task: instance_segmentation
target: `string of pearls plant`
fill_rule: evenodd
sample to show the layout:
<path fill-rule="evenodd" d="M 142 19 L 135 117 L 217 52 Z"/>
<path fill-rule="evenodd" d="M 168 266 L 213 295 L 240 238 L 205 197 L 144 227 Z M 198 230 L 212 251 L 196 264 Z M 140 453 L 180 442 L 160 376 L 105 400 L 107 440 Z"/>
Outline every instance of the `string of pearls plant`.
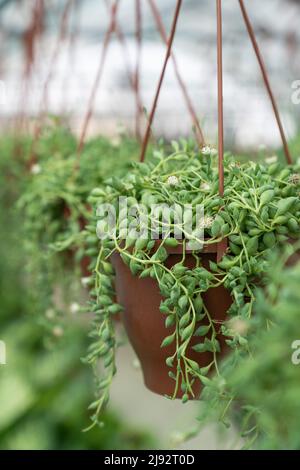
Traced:
<path fill-rule="evenodd" d="M 113 315 L 122 310 L 122 306 L 117 304 L 114 283 L 114 270 L 111 263 L 111 255 L 117 251 L 129 267 L 133 276 L 144 278 L 149 276 L 157 282 L 163 299 L 160 306 L 161 313 L 165 318 L 166 328 L 173 327 L 173 333 L 164 339 L 161 348 L 175 344 L 175 353 L 167 359 L 170 375 L 174 380 L 174 398 L 180 385 L 183 392 L 183 403 L 193 397 L 193 382 L 200 380 L 204 387 L 210 387 L 212 374 L 220 377 L 219 358 L 220 345 L 217 337 L 220 332 L 226 337 L 226 343 L 234 350 L 248 350 L 247 334 L 241 327 L 244 320 L 251 318 L 255 296 L 255 288 L 266 270 L 268 263 L 268 254 L 273 248 L 299 236 L 300 205 L 299 192 L 300 187 L 299 166 L 286 167 L 277 162 L 270 164 L 255 162 L 240 163 L 230 154 L 226 154 L 224 163 L 225 189 L 223 198 L 218 195 L 218 173 L 216 152 L 207 146 L 201 153 L 190 141 L 173 142 L 172 153 L 166 154 L 163 148 L 156 150 L 146 163 L 135 163 L 129 173 L 122 179 L 114 177 L 108 179 L 102 187 L 94 188 L 88 201 L 96 208 L 103 204 L 111 204 L 117 212 L 116 229 L 112 237 L 101 240 L 96 236 L 96 226 L 106 229 L 106 218 L 93 215 L 85 231 L 86 241 L 86 253 L 92 258 L 91 297 L 89 308 L 95 314 L 91 335 L 93 340 L 88 353 L 87 362 L 92 364 L 97 374 L 98 391 L 96 400 L 91 406 L 93 424 L 97 423 L 99 414 L 109 399 L 109 387 L 116 371 L 115 356 L 117 345 Z M 148 238 L 133 238 L 129 232 L 124 240 L 124 214 L 119 209 L 119 197 L 126 197 L 129 206 L 136 209 L 140 204 L 149 209 L 154 204 L 166 205 L 173 208 L 170 221 L 166 224 L 158 213 L 148 210 L 143 212 L 143 221 L 149 227 L 156 226 L 155 233 L 161 241 L 157 249 L 151 228 Z M 203 267 L 200 256 L 194 251 L 195 267 L 189 270 L 185 265 L 186 247 L 188 242 L 202 243 L 198 236 L 198 228 L 204 229 L 204 245 L 221 242 L 226 236 L 229 242 L 228 251 L 220 262 L 211 262 L 209 270 Z M 207 290 L 221 285 L 230 291 L 233 303 L 228 312 L 228 321 L 221 325 L 212 318 L 203 301 L 203 295 Z M 204 214 L 197 227 L 187 232 L 184 225 L 176 222 L 176 210 L 188 204 L 195 210 L 197 205 L 203 205 Z M 200 354 L 210 350 L 213 356 L 212 362 L 203 369 L 189 357 L 188 351 L 192 338 L 197 338 L 197 344 L 192 348 Z M 168 256 L 167 247 L 182 246 L 182 260 L 170 269 L 164 264 Z M 183 239 L 178 241 L 174 236 L 176 229 L 182 229 Z M 141 221 L 129 214 L 129 222 L 135 223 L 139 229 Z M 98 361 L 99 357 L 104 365 L 99 375 Z M 217 391 L 222 395 L 222 384 Z M 175 364 L 177 373 L 172 372 Z"/>

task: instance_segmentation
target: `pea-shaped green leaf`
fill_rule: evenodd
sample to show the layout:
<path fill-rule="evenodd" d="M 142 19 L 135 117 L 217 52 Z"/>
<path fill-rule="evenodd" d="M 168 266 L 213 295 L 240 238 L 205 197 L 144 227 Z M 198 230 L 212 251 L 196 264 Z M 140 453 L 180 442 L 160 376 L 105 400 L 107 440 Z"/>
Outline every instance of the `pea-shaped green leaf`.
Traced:
<path fill-rule="evenodd" d="M 197 336 L 205 336 L 209 331 L 211 327 L 210 325 L 203 325 L 199 327 L 198 327 L 195 332 L 194 335 Z"/>
<path fill-rule="evenodd" d="M 270 189 L 263 192 L 261 196 L 260 201 L 261 206 L 265 205 L 272 201 L 274 199 L 275 195 L 275 194 L 274 190 Z"/>
<path fill-rule="evenodd" d="M 258 249 L 259 240 L 257 236 L 256 237 L 250 238 L 247 243 L 246 246 L 246 250 L 247 248 L 248 255 L 252 256 L 257 253 Z"/>
<path fill-rule="evenodd" d="M 298 199 L 299 198 L 294 197 L 290 197 L 286 199 L 281 199 L 277 204 L 277 208 L 276 217 L 278 217 L 285 214 L 291 209 L 294 204 Z"/>
<path fill-rule="evenodd" d="M 175 338 L 175 332 L 171 335 L 166 337 L 163 341 L 161 345 L 161 348 L 167 347 L 171 345 L 173 342 Z"/>

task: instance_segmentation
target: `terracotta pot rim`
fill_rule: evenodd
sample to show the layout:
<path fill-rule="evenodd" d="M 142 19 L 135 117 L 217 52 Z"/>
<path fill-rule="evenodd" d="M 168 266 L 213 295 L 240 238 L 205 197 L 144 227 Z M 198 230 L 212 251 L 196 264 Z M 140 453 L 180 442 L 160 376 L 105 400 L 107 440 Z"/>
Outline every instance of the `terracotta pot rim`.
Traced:
<path fill-rule="evenodd" d="M 223 246 L 222 244 L 226 238 L 225 238 L 220 242 L 215 242 L 211 244 L 207 245 L 205 245 L 200 249 L 191 249 L 185 248 L 185 250 L 183 250 L 183 243 L 179 243 L 177 247 L 171 247 L 164 245 L 165 250 L 166 249 L 167 253 L 171 255 L 174 254 L 178 255 L 179 254 L 183 254 L 184 251 L 187 254 L 194 254 L 192 253 L 199 254 L 215 254 L 219 253 L 219 249 Z M 155 244 L 153 250 L 152 248 L 151 252 L 155 252 L 163 243 L 163 240 L 158 239 L 160 240 L 155 240 Z"/>
<path fill-rule="evenodd" d="M 218 251 L 218 243 L 213 243 L 209 245 L 204 245 L 203 248 L 199 249 L 191 249 L 185 248 L 185 250 L 183 250 L 183 244 L 179 243 L 177 247 L 169 247 L 165 245 L 164 246 L 164 247 L 168 253 L 169 254 L 181 254 L 184 252 L 190 254 L 195 253 L 199 254 L 204 253 L 217 253 Z M 161 245 L 163 241 L 164 240 L 157 240 L 155 243 L 155 249 L 158 249 Z"/>

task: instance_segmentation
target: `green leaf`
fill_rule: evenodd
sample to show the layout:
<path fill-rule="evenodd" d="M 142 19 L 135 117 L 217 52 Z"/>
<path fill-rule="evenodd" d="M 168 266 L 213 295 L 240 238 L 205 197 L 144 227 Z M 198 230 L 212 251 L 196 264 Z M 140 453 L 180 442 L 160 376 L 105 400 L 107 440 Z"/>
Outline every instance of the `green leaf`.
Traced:
<path fill-rule="evenodd" d="M 189 310 L 188 312 L 184 314 L 180 320 L 179 325 L 180 329 L 184 328 L 190 321 L 190 317 L 191 317 Z"/>
<path fill-rule="evenodd" d="M 163 302 L 162 301 L 159 308 L 161 312 L 165 314 L 169 314 L 170 312 L 170 308 Z"/>
<path fill-rule="evenodd" d="M 231 252 L 235 255 L 239 255 L 241 252 L 241 247 L 231 242 L 230 241 L 229 245 Z M 221 264 L 220 265 L 222 268 Z"/>
<path fill-rule="evenodd" d="M 292 233 L 295 233 L 299 231 L 299 224 L 295 218 L 291 218 L 291 220 L 290 218 L 287 224 L 289 229 Z"/>
<path fill-rule="evenodd" d="M 184 310 L 187 306 L 189 302 L 189 298 L 185 295 L 184 295 L 182 296 L 181 296 L 178 302 L 178 304 L 180 308 L 180 309 Z"/>
<path fill-rule="evenodd" d="M 103 261 L 101 265 L 102 267 L 102 268 L 106 274 L 114 274 L 114 270 L 112 264 L 108 262 L 104 261 Z"/>
<path fill-rule="evenodd" d="M 148 239 L 146 238 L 138 238 L 136 241 L 135 246 L 136 250 L 143 250 L 147 247 L 148 243 Z"/>
<path fill-rule="evenodd" d="M 161 344 L 161 348 L 167 347 L 171 345 L 173 342 L 175 338 L 175 333 L 176 335 L 175 331 L 172 335 L 166 337 Z"/>
<path fill-rule="evenodd" d="M 193 371 L 198 372 L 200 371 L 200 368 L 198 363 L 197 362 L 190 359 L 189 358 L 188 362 Z"/>
<path fill-rule="evenodd" d="M 166 246 L 175 248 L 176 247 L 177 247 L 179 243 L 177 239 L 173 238 L 166 238 L 164 242 Z"/>
<path fill-rule="evenodd" d="M 156 261 L 164 262 L 168 257 L 168 254 L 166 250 L 163 246 L 160 246 L 158 250 L 156 252 L 153 257 Z"/>
<path fill-rule="evenodd" d="M 212 380 L 209 379 L 203 375 L 199 376 L 199 377 L 201 381 L 204 386 L 211 386 L 212 384 Z"/>
<path fill-rule="evenodd" d="M 194 329 L 194 325 L 193 323 L 191 324 L 185 328 L 181 334 L 181 337 L 183 341 L 184 341 L 191 337 L 193 333 Z"/>
<path fill-rule="evenodd" d="M 210 370 L 212 366 L 210 363 L 208 366 L 204 367 L 203 366 L 200 370 L 201 375 L 206 376 Z"/>
<path fill-rule="evenodd" d="M 180 276 L 180 275 L 184 274 L 187 270 L 188 268 L 179 263 L 180 264 L 176 264 L 172 269 L 173 273 Z"/>
<path fill-rule="evenodd" d="M 199 353 L 206 352 L 214 352 L 217 350 L 216 345 L 215 343 L 214 345 L 214 341 L 210 340 L 207 338 L 206 337 L 204 343 L 200 343 L 194 346 L 193 346 L 192 350 L 193 349 L 197 352 L 201 352 Z"/>
<path fill-rule="evenodd" d="M 209 265 L 210 269 L 212 272 L 216 272 L 218 271 L 218 267 L 217 263 L 213 262 L 214 261 L 209 261 Z"/>
<path fill-rule="evenodd" d="M 168 357 L 166 360 L 166 365 L 169 367 L 173 367 L 173 363 L 174 361 L 173 357 Z"/>
<path fill-rule="evenodd" d="M 278 217 L 287 213 L 298 199 L 297 197 L 290 197 L 286 199 L 281 199 L 277 204 L 277 208 L 276 217 Z"/>
<path fill-rule="evenodd" d="M 212 225 L 211 230 L 212 237 L 215 238 L 220 234 L 221 230 L 221 226 L 219 222 L 217 221 L 219 220 L 215 220 Z"/>
<path fill-rule="evenodd" d="M 174 326 L 175 320 L 176 318 L 174 314 L 167 316 L 167 317 L 165 321 L 165 326 L 166 328 L 170 328 L 173 324 Z"/>
<path fill-rule="evenodd" d="M 224 236 L 228 235 L 230 231 L 230 227 L 228 223 L 226 223 L 222 226 L 221 231 L 221 235 Z"/>
<path fill-rule="evenodd" d="M 257 236 L 256 237 L 250 238 L 246 244 L 246 248 L 248 253 L 248 255 L 252 256 L 256 254 L 258 250 L 258 248 L 259 240 Z"/>
<path fill-rule="evenodd" d="M 275 195 L 275 191 L 270 189 L 263 192 L 260 198 L 260 202 L 261 206 L 265 205 L 272 201 L 274 199 Z"/>
<path fill-rule="evenodd" d="M 126 239 L 126 248 L 130 248 L 132 246 L 136 243 L 136 238 L 135 238 L 128 236 Z"/>
<path fill-rule="evenodd" d="M 191 348 L 196 352 L 201 353 L 206 352 L 208 351 L 206 346 L 204 343 L 200 343 L 196 345 Z"/>
<path fill-rule="evenodd" d="M 263 239 L 263 241 L 266 247 L 268 248 L 272 248 L 276 243 L 276 237 L 274 233 L 273 232 L 269 232 L 269 233 L 264 234 Z"/>
<path fill-rule="evenodd" d="M 132 259 L 130 262 L 129 266 L 131 271 L 134 276 L 142 269 L 141 265 L 134 260 Z"/>
<path fill-rule="evenodd" d="M 209 331 L 211 327 L 211 325 L 203 325 L 198 328 L 197 329 L 194 334 L 196 336 L 205 336 Z"/>
<path fill-rule="evenodd" d="M 142 279 L 143 279 L 150 276 L 151 270 L 153 268 L 146 268 L 148 269 L 144 269 L 141 273 L 139 277 Z"/>
<path fill-rule="evenodd" d="M 182 402 L 183 404 L 187 402 L 188 402 L 189 399 L 188 394 L 184 394 L 182 398 Z"/>
<path fill-rule="evenodd" d="M 193 302 L 196 313 L 201 313 L 203 309 L 203 300 L 201 296 L 202 295 L 198 295 L 194 301 Z"/>
<path fill-rule="evenodd" d="M 109 313 L 114 314 L 121 313 L 119 312 L 123 311 L 123 307 L 121 305 L 117 304 L 114 304 L 109 307 L 108 308 Z"/>
<path fill-rule="evenodd" d="M 99 305 L 104 306 L 110 306 L 112 304 L 112 300 L 109 296 L 105 295 L 102 295 L 99 299 Z"/>

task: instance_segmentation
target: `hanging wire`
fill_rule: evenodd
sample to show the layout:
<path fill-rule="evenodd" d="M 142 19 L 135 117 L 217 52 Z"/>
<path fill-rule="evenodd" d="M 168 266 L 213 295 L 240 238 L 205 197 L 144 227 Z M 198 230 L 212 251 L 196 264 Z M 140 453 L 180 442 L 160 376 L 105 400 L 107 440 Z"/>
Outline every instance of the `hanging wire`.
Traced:
<path fill-rule="evenodd" d="M 136 30 L 135 32 L 137 48 L 136 55 L 136 64 L 134 78 L 135 91 L 136 101 L 136 118 L 135 129 L 137 138 L 141 141 L 141 119 L 142 115 L 140 106 L 141 98 L 140 84 L 141 66 L 142 39 L 142 15 L 141 0 L 135 0 L 135 16 Z"/>
<path fill-rule="evenodd" d="M 179 85 L 182 91 L 188 110 L 189 111 L 195 128 L 196 138 L 199 145 L 202 148 L 205 144 L 205 139 L 197 117 L 197 114 L 194 107 L 191 99 L 189 95 L 184 81 L 181 76 L 177 62 L 174 52 L 171 52 L 171 56 L 173 63 L 175 75 Z M 156 23 L 157 29 L 162 39 L 167 46 L 168 39 L 161 15 L 154 0 L 148 0 L 154 18 Z"/>
<path fill-rule="evenodd" d="M 76 62 L 76 55 L 77 51 L 78 41 L 80 37 L 81 29 L 80 27 L 82 3 L 78 0 L 74 0 L 72 11 L 72 16 L 71 20 L 69 24 L 69 29 L 68 33 L 69 37 L 69 43 L 67 47 L 67 65 L 63 81 L 62 90 L 68 90 L 68 86 L 70 79 L 74 72 L 74 66 L 73 66 Z M 64 93 L 61 106 L 61 114 L 63 114 L 68 105 L 68 93 Z"/>
<path fill-rule="evenodd" d="M 38 140 L 42 127 L 43 122 L 47 107 L 47 102 L 48 90 L 49 84 L 52 78 L 53 72 L 57 58 L 59 54 L 61 45 L 66 33 L 68 17 L 71 9 L 72 4 L 74 0 L 66 0 L 65 6 L 62 13 L 60 24 L 59 31 L 56 43 L 53 53 L 50 60 L 50 63 L 43 89 L 42 94 L 40 109 L 40 113 L 41 113 L 39 121 L 37 121 L 35 126 L 33 139 L 31 147 L 31 155 L 30 162 L 32 163 L 35 161 L 34 150 L 36 143 Z"/>
<path fill-rule="evenodd" d="M 217 6 L 217 64 L 218 100 L 218 147 L 219 169 L 219 193 L 222 197 L 224 193 L 224 168 L 223 164 L 224 156 L 224 122 L 223 99 L 223 49 L 222 26 L 222 0 L 216 0 Z"/>
<path fill-rule="evenodd" d="M 151 111 L 150 113 L 146 131 L 143 142 L 140 157 L 140 161 L 142 162 L 144 161 L 150 135 L 154 117 L 156 111 L 161 89 L 163 83 L 168 62 L 171 55 L 172 47 L 176 31 L 177 24 L 182 4 L 182 0 L 177 0 L 177 2 L 173 19 L 172 24 L 170 36 L 168 40 L 166 53 L 161 74 L 159 80 L 156 91 L 154 100 Z"/>
<path fill-rule="evenodd" d="M 289 148 L 278 108 L 272 88 L 270 82 L 267 72 L 263 57 L 262 56 L 257 40 L 256 41 L 254 30 L 248 14 L 243 0 L 239 0 L 239 2 L 242 14 L 249 36 L 257 58 L 262 74 L 265 85 L 270 98 L 273 109 L 279 130 L 281 137 L 286 158 L 288 164 L 292 164 L 293 160 Z"/>
<path fill-rule="evenodd" d="M 143 115 L 143 110 L 144 110 L 142 102 L 141 94 L 136 91 L 135 75 L 135 71 L 132 67 L 130 61 L 130 56 L 127 45 L 125 36 L 121 27 L 116 17 L 115 24 L 115 32 L 124 53 L 122 54 L 125 64 L 126 71 L 129 83 L 132 89 L 139 111 L 140 119 Z M 105 0 L 106 5 L 110 10 L 109 0 Z"/>
<path fill-rule="evenodd" d="M 93 112 L 93 107 L 97 92 L 102 78 L 107 55 L 107 53 L 111 38 L 112 35 L 115 30 L 118 8 L 120 4 L 120 0 L 115 0 L 111 7 L 110 14 L 110 22 L 107 30 L 104 37 L 99 66 L 97 72 L 88 103 L 87 111 L 85 116 L 77 150 L 78 156 L 81 153 L 84 143 L 89 123 L 91 119 Z"/>
<path fill-rule="evenodd" d="M 25 55 L 25 64 L 22 78 L 23 84 L 23 88 L 20 99 L 19 112 L 16 117 L 15 124 L 15 132 L 22 132 L 26 113 L 26 106 L 28 98 L 30 82 L 33 73 L 33 69 L 36 61 L 36 45 L 38 40 L 42 34 L 44 27 L 44 17 L 45 13 L 44 0 L 35 0 L 32 10 L 32 19 L 30 25 L 23 35 L 22 39 Z"/>
<path fill-rule="evenodd" d="M 222 0 L 216 0 L 217 18 L 217 71 L 218 93 L 218 161 L 219 183 L 219 193 L 222 198 L 224 194 L 224 121 L 223 98 L 223 38 L 222 15 Z M 226 237 L 217 244 L 217 262 L 221 261 L 227 250 L 228 244 L 228 239 Z"/>
<path fill-rule="evenodd" d="M 74 0 L 67 0 L 64 8 L 62 14 L 60 25 L 59 32 L 56 44 L 51 58 L 48 72 L 43 89 L 42 100 L 42 106 L 46 109 L 47 105 L 48 95 L 48 90 L 49 84 L 52 78 L 55 65 L 61 49 L 61 44 L 65 37 L 66 36 L 68 19 L 71 9 Z"/>

